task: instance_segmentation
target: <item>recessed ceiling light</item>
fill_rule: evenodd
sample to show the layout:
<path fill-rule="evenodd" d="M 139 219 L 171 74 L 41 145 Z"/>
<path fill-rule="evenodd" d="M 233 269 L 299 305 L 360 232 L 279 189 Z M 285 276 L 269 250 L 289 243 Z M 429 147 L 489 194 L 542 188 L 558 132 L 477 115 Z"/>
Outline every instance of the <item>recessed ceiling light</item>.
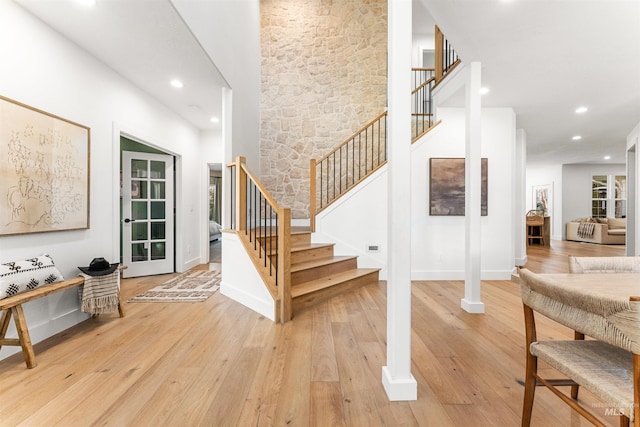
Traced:
<path fill-rule="evenodd" d="M 488 93 L 489 92 L 489 88 L 485 87 L 481 87 L 479 91 L 480 95 L 484 95 Z"/>
<path fill-rule="evenodd" d="M 607 156 L 609 155 L 605 156 L 604 155 L 604 160 L 610 160 L 611 158 L 611 156 Z"/>
<path fill-rule="evenodd" d="M 583 138 L 579 135 L 576 135 L 572 137 L 572 140 L 580 140 Z"/>
<path fill-rule="evenodd" d="M 174 88 L 181 88 L 183 87 L 183 83 L 181 81 L 177 79 L 172 79 L 170 83 Z"/>
<path fill-rule="evenodd" d="M 220 119 L 219 121 L 219 118 L 214 116 L 215 117 L 211 117 L 210 120 L 213 123 L 219 123 Z"/>
<path fill-rule="evenodd" d="M 577 108 L 576 108 L 575 112 L 578 114 L 586 113 L 584 112 L 588 111 L 588 109 L 587 107 L 582 106 Z"/>

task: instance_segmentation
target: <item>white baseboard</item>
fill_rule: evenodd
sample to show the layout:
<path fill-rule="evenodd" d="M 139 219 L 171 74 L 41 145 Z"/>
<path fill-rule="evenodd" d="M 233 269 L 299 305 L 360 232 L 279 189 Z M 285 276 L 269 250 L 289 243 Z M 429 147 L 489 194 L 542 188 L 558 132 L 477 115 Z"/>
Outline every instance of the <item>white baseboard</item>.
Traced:
<path fill-rule="evenodd" d="M 485 313 L 485 307 L 484 303 L 480 302 L 470 301 L 463 299 L 461 301 L 461 308 L 462 308 L 469 313 L 476 314 L 480 314 Z"/>
<path fill-rule="evenodd" d="M 182 270 L 177 272 L 183 272 L 188 271 L 188 270 L 201 264 L 203 264 L 200 257 L 198 256 L 199 257 L 195 257 L 190 260 L 186 261 L 183 265 Z"/>
<path fill-rule="evenodd" d="M 454 270 L 450 271 L 412 271 L 411 278 L 412 281 L 430 280 L 465 280 L 465 272 L 461 270 Z M 511 280 L 511 270 L 485 270 L 481 272 L 481 280 Z"/>
<path fill-rule="evenodd" d="M 229 285 L 223 281 L 220 285 L 220 292 L 224 295 L 260 314 L 273 321 L 275 321 L 275 306 L 273 301 L 266 301 L 256 298 L 252 295 L 242 290 Z"/>

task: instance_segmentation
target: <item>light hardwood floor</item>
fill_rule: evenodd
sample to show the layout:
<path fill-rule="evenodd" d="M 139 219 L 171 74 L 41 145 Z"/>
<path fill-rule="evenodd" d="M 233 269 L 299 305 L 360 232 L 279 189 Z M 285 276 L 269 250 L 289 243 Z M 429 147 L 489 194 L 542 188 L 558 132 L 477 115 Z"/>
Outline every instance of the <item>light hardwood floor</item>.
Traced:
<path fill-rule="evenodd" d="M 418 383 L 418 401 L 389 403 L 381 384 L 381 367 L 386 364 L 385 341 L 386 283 L 371 285 L 333 299 L 297 315 L 294 320 L 283 325 L 275 324 L 218 293 L 203 303 L 125 303 L 126 317 L 121 319 L 115 314 L 92 318 L 35 346 L 38 368 L 27 370 L 20 353 L 0 362 L 0 426 L 162 426 L 520 426 L 524 368 L 524 324 L 518 286 L 508 281 L 484 281 L 481 288 L 486 314 L 467 314 L 460 307 L 464 283 L 455 281 L 423 281 L 414 283 L 412 294 L 412 372 Z M 553 241 L 551 249 L 530 246 L 528 267 L 535 272 L 567 272 L 566 255 L 603 256 L 623 255 L 624 248 L 580 243 Z M 534 406 L 532 426 L 590 426 L 547 390 L 538 388 Z M 129 298 L 168 279 L 171 275 L 123 280 L 123 297 Z M 548 321 L 538 324 L 538 337 L 571 338 L 573 333 Z M 598 409 L 598 402 L 581 391 L 581 397 Z M 616 417 L 606 417 L 612 426 L 619 424 Z"/>

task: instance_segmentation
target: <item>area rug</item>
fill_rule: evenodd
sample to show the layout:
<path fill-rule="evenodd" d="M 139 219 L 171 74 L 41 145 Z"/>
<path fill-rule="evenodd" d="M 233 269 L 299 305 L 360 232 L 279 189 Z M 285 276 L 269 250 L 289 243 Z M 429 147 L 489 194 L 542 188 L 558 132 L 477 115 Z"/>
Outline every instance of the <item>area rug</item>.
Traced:
<path fill-rule="evenodd" d="M 206 300 L 218 290 L 221 279 L 221 271 L 198 270 L 183 273 L 129 300 L 129 302 L 200 302 Z"/>

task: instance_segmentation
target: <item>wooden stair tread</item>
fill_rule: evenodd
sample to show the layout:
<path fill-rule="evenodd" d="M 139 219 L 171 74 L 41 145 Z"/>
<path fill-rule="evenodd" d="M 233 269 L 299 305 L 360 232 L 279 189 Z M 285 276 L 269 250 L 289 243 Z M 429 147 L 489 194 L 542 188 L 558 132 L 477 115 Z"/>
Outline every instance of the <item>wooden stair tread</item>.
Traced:
<path fill-rule="evenodd" d="M 356 259 L 358 256 L 335 256 L 332 258 L 325 258 L 308 261 L 297 263 L 291 265 L 291 272 L 296 272 L 317 267 L 335 263 L 351 259 Z"/>
<path fill-rule="evenodd" d="M 331 247 L 336 245 L 333 243 L 312 243 L 310 244 L 306 244 L 294 246 L 291 248 L 291 252 L 295 252 L 313 249 L 316 248 Z"/>
<path fill-rule="evenodd" d="M 292 298 L 294 298 L 309 294 L 313 292 L 335 286 L 350 280 L 373 273 L 378 272 L 380 268 L 358 268 L 347 271 L 330 275 L 314 280 L 296 285 L 292 287 L 291 292 Z"/>
<path fill-rule="evenodd" d="M 309 227 L 307 226 L 292 226 L 290 230 L 291 234 L 300 234 L 311 233 L 311 231 Z"/>

